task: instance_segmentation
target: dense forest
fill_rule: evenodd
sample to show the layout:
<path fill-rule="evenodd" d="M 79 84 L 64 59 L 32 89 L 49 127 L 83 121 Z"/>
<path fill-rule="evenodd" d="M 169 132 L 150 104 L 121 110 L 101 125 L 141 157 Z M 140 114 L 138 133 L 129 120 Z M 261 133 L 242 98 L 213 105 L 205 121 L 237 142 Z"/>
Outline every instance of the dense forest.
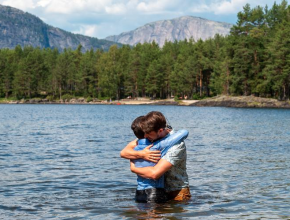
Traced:
<path fill-rule="evenodd" d="M 154 42 L 121 47 L 113 46 L 108 51 L 92 50 L 83 53 L 81 44 L 76 50 L 67 49 L 60 53 L 57 49 L 47 48 L 43 49 L 27 46 L 23 48 L 17 46 L 13 49 L 0 49 L 0 98 L 12 98 L 16 99 L 40 97 L 51 99 L 60 99 L 66 97 L 82 97 L 119 99 L 129 96 L 133 98 L 138 97 L 166 98 L 171 96 L 194 98 L 206 97 L 220 94 L 237 95 L 252 95 L 262 97 L 272 97 L 282 100 L 289 100 L 290 66 L 290 7 L 287 1 L 282 1 L 281 4 L 274 4 L 272 8 L 260 7 L 251 8 L 249 4 L 245 5 L 242 11 L 237 14 L 238 19 L 228 36 L 217 35 L 213 38 L 205 41 L 190 39 L 177 42 L 168 42 L 161 48 Z"/>

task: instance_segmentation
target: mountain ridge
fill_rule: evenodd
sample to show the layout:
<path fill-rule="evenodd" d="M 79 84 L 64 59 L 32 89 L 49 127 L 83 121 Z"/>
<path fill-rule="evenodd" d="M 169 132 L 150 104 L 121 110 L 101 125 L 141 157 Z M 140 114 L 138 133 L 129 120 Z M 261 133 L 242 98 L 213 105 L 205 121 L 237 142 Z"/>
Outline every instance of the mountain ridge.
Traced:
<path fill-rule="evenodd" d="M 192 38 L 196 40 L 200 39 L 205 40 L 212 37 L 216 34 L 226 35 L 230 33 L 230 28 L 234 25 L 229 23 L 223 22 L 214 21 L 199 17 L 191 16 L 184 16 L 176 18 L 167 20 L 161 20 L 153 22 L 148 23 L 131 31 L 124 32 L 118 35 L 112 35 L 105 38 L 107 40 L 118 42 L 124 44 L 135 45 L 139 43 L 150 42 L 154 41 L 162 47 L 166 40 L 169 41 L 182 40 Z"/>
<path fill-rule="evenodd" d="M 101 49 L 108 50 L 111 45 L 117 44 L 120 46 L 121 44 L 102 39 L 95 38 L 86 36 L 79 34 L 75 34 L 49 25 L 44 22 L 38 17 L 34 15 L 12 7 L 8 6 L 4 6 L 0 4 L 0 48 L 7 48 L 12 49 L 18 45 L 25 46 L 30 45 L 34 47 L 47 48 L 58 48 L 61 52 L 66 48 L 70 48 L 75 49 L 81 44 L 84 51 L 91 49 Z"/>
<path fill-rule="evenodd" d="M 27 12 L 8 6 L 4 6 L 0 4 L 0 48 L 7 48 L 12 49 L 19 45 L 23 46 L 30 45 L 34 47 L 47 48 L 58 48 L 61 52 L 66 48 L 76 49 L 81 44 L 84 51 L 91 49 L 101 49 L 108 50 L 114 43 L 119 45 L 126 44 L 133 46 L 139 43 L 150 42 L 154 41 L 162 47 L 166 41 L 176 41 L 193 38 L 195 40 L 201 39 L 204 40 L 214 37 L 215 34 L 228 35 L 233 24 L 230 23 L 214 21 L 199 17 L 191 16 L 184 16 L 172 19 L 155 21 L 146 24 L 133 30 L 122 33 L 118 35 L 113 35 L 109 36 L 104 39 L 100 39 L 86 36 L 79 34 L 75 34 L 47 24 L 38 17 Z"/>

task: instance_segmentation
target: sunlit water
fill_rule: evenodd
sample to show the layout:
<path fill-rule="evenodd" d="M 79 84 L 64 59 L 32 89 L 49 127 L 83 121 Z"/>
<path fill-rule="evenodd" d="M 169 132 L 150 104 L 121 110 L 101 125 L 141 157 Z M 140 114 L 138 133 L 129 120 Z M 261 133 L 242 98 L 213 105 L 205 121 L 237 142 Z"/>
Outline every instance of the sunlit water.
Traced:
<path fill-rule="evenodd" d="M 169 106 L 53 105 L 0 105 L 0 219 L 155 219 L 290 219 L 290 129 L 290 110 L 264 109 L 206 108 Z M 192 198 L 189 202 L 183 203 L 170 202 L 160 205 L 135 203 L 134 198 L 137 177 L 129 171 L 129 162 L 119 157 L 120 150 L 134 137 L 129 127 L 133 119 L 152 110 L 158 110 L 164 113 L 175 129 L 188 129 L 190 134 L 186 141 L 188 156 L 187 164 Z"/>

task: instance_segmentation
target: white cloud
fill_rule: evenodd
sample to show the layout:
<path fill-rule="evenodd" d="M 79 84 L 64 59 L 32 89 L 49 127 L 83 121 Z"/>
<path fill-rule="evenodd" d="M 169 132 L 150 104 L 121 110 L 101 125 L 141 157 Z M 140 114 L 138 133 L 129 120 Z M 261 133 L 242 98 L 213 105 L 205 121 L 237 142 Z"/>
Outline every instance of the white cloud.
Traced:
<path fill-rule="evenodd" d="M 110 7 L 112 4 L 112 0 L 33 0 L 37 6 L 41 7 L 45 7 L 45 11 L 48 13 L 70 14 L 73 13 L 78 12 L 93 11 L 97 12 L 104 11 L 106 7 Z"/>
<path fill-rule="evenodd" d="M 196 13 L 200 13 L 207 12 L 211 11 L 211 10 L 210 6 L 207 5 L 203 3 L 202 4 L 196 5 L 192 7 L 190 11 Z"/>
<path fill-rule="evenodd" d="M 249 3 L 251 7 L 255 7 L 259 5 L 264 7 L 267 3 L 270 8 L 274 2 L 274 0 L 257 0 L 254 2 L 250 2 L 250 4 L 248 0 L 212 0 L 206 3 L 203 1 L 201 1 L 192 5 L 190 11 L 196 13 L 212 13 L 216 15 L 223 15 L 236 14 L 240 11 L 242 11 L 244 6 L 248 3 Z"/>
<path fill-rule="evenodd" d="M 123 4 L 113 4 L 115 5 L 107 6 L 105 8 L 106 13 L 111 14 L 122 14 L 126 13 L 126 6 Z"/>
<path fill-rule="evenodd" d="M 82 1 L 66 0 L 52 0 L 47 4 L 46 8 L 46 12 L 49 13 L 56 13 L 65 14 L 69 14 L 73 13 L 73 12 L 78 10 L 82 10 L 83 6 L 82 5 Z"/>
<path fill-rule="evenodd" d="M 243 7 L 249 0 L 0 0 L 0 4 L 7 5 L 29 12 L 39 17 L 50 25 L 69 31 L 75 32 L 86 35 L 101 38 L 111 35 L 119 34 L 123 32 L 132 30 L 147 23 L 159 20 L 175 18 L 179 16 L 190 15 L 198 16 L 213 20 L 226 21 L 232 23 L 236 23 L 236 14 L 243 9 Z M 275 0 L 257 0 L 250 2 L 251 8 L 259 5 L 264 6 L 267 4 L 271 7 Z M 277 0 L 279 5 L 282 0 Z"/>
<path fill-rule="evenodd" d="M 48 5 L 50 5 L 48 4 L 52 1 L 50 0 L 41 0 L 37 2 L 37 6 L 44 7 L 46 7 Z"/>
<path fill-rule="evenodd" d="M 242 10 L 243 6 L 245 6 L 247 4 L 248 0 L 232 0 L 230 1 L 224 1 L 217 3 L 213 3 L 211 6 L 212 9 L 215 14 L 232 14 L 236 13 L 241 10 Z"/>
<path fill-rule="evenodd" d="M 5 1 L 1 1 L 0 3 L 4 5 L 13 7 L 26 11 L 27 9 L 31 9 L 35 8 L 35 5 L 33 0 L 25 0 L 27 1 L 19 0 L 3 0 Z"/>
<path fill-rule="evenodd" d="M 179 11 L 179 13 L 188 11 L 200 13 L 204 12 L 208 12 L 216 14 L 223 14 L 236 13 L 241 10 L 244 5 L 250 1 L 246 0 L 200 0 L 196 1 L 188 0 L 0 0 L 0 4 L 12 6 L 23 10 L 32 9 L 39 7 L 44 8 L 47 13 L 54 13 L 67 14 L 90 11 L 91 12 L 109 14 L 123 14 L 127 12 L 138 15 L 140 13 L 154 14 L 158 13 L 173 12 Z M 254 2 L 250 2 L 251 6 L 262 5 L 268 4 L 270 7 L 274 2 L 276 0 L 257 0 Z M 278 0 L 278 2 L 282 0 Z"/>
<path fill-rule="evenodd" d="M 147 2 L 141 1 L 143 2 L 138 3 L 137 8 L 138 11 L 143 12 L 154 14 L 155 13 L 160 13 L 164 12 L 168 10 L 168 8 L 172 7 L 172 5 L 174 5 L 179 2 L 177 1 L 163 0 L 157 0 L 159 1 L 153 0 L 149 1 L 145 1 Z"/>
<path fill-rule="evenodd" d="M 79 30 L 74 32 L 74 33 L 81 34 L 86 36 L 90 36 L 92 37 L 96 36 L 96 35 L 98 32 L 98 26 L 96 25 L 81 25 L 80 29 Z"/>

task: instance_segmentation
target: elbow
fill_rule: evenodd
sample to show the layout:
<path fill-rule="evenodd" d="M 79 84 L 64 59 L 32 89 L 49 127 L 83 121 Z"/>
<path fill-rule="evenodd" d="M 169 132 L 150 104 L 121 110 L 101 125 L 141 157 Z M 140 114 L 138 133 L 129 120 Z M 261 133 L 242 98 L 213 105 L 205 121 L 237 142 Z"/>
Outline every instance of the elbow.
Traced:
<path fill-rule="evenodd" d="M 150 176 L 150 179 L 156 180 L 160 178 L 161 175 L 156 172 L 153 171 Z"/>
<path fill-rule="evenodd" d="M 120 157 L 123 158 L 125 158 L 125 154 L 123 150 L 120 152 Z"/>
<path fill-rule="evenodd" d="M 130 168 L 131 172 L 137 174 L 135 170 L 135 167 L 131 165 Z"/>

